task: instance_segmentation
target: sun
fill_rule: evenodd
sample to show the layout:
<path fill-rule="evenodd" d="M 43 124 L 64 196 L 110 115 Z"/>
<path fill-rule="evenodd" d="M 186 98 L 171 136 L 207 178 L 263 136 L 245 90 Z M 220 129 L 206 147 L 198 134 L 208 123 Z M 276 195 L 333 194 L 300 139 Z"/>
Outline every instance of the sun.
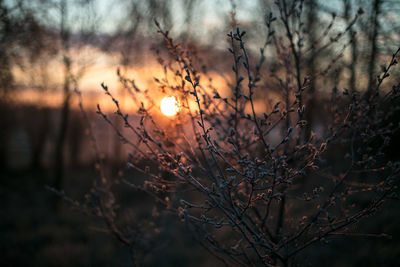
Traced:
<path fill-rule="evenodd" d="M 176 115 L 179 111 L 180 110 L 180 106 L 178 102 L 174 96 L 169 96 L 171 97 L 164 97 L 161 102 L 160 105 L 161 111 L 164 115 L 168 116 L 172 116 Z"/>

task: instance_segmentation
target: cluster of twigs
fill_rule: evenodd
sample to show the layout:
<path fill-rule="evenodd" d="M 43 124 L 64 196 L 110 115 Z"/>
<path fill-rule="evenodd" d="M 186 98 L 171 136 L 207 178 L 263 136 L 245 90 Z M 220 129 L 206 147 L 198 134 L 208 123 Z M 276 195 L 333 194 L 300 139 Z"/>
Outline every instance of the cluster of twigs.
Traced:
<path fill-rule="evenodd" d="M 352 226 L 374 214 L 388 198 L 395 198 L 400 168 L 399 162 L 392 162 L 386 154 L 391 138 L 399 129 L 399 125 L 391 122 L 398 111 L 399 84 L 384 92 L 381 88 L 396 60 L 400 49 L 396 51 L 388 65 L 378 77 L 374 92 L 366 97 L 360 92 L 349 93 L 346 89 L 342 95 L 335 83 L 329 97 L 321 98 L 318 106 L 314 106 L 312 112 L 326 114 L 325 121 L 311 126 L 306 117 L 307 101 L 317 96 L 308 94 L 311 82 L 327 80 L 326 74 L 342 55 L 343 51 L 329 60 L 325 70 L 315 73 L 308 73 L 304 61 L 308 50 L 303 46 L 306 42 L 302 27 L 302 1 L 277 1 L 279 15 L 276 19 L 272 13 L 266 18 L 267 36 L 259 60 L 253 63 L 253 57 L 245 45 L 246 32 L 238 28 L 228 34 L 233 65 L 233 81 L 229 85 L 232 94 L 225 97 L 212 83 L 206 84 L 207 72 L 198 67 L 190 53 L 172 40 L 168 33 L 156 22 L 170 55 L 168 60 L 158 57 L 165 73 L 165 78 L 155 78 L 162 94 L 175 96 L 181 102 L 181 109 L 166 128 L 153 116 L 157 111 L 148 93 L 138 88 L 133 81 L 120 76 L 122 83 L 136 99 L 142 99 L 138 113 L 140 118 L 135 126 L 106 86 L 102 88 L 115 104 L 117 114 L 134 137 L 133 139 L 114 127 L 123 142 L 131 147 L 128 167 L 146 178 L 144 185 L 135 184 L 135 177 L 125 180 L 125 184 L 147 193 L 156 199 L 166 210 L 177 214 L 193 233 L 198 242 L 227 265 L 259 266 L 286 266 L 296 261 L 296 255 L 314 243 L 327 243 L 330 237 L 340 235 L 364 235 L 353 231 Z M 121 230 L 115 220 L 115 206 L 110 188 L 103 174 L 97 186 L 100 190 L 96 196 L 100 214 L 117 238 L 135 250 L 136 236 Z M 320 38 L 314 49 L 323 50 L 337 42 L 352 27 L 361 11 L 344 31 L 335 35 L 326 43 Z M 281 67 L 268 70 L 263 66 L 267 60 L 265 53 L 269 46 L 276 52 L 275 64 Z M 279 93 L 274 100 L 268 99 L 264 87 L 270 80 L 276 84 Z M 283 25 L 285 39 L 274 32 L 274 22 Z M 113 127 L 113 123 L 98 105 L 98 113 Z M 266 104 L 265 113 L 255 109 L 260 99 Z M 331 25 L 322 34 L 328 35 Z M 376 237 L 388 237 L 384 233 Z"/>

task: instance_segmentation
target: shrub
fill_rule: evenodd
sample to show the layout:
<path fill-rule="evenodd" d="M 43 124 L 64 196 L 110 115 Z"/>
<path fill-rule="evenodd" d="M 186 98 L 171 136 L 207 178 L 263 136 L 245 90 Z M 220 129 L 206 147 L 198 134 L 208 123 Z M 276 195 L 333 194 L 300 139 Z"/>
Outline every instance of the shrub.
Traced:
<path fill-rule="evenodd" d="M 354 19 L 344 31 L 315 47 L 306 40 L 301 19 L 302 2 L 277 1 L 279 20 L 271 13 L 266 19 L 267 35 L 258 60 L 245 44 L 246 32 L 238 28 L 228 34 L 233 65 L 233 83 L 228 85 L 231 90 L 228 95 L 212 85 L 212 78 L 193 52 L 176 44 L 166 31 L 156 22 L 159 32 L 163 37 L 170 56 L 164 59 L 161 52 L 157 54 L 166 76 L 155 80 L 161 94 L 179 99 L 180 110 L 167 126 L 157 114 L 157 105 L 149 93 L 137 87 L 134 81 L 119 75 L 122 84 L 141 102 L 138 112 L 139 120 L 134 122 L 121 108 L 106 85 L 101 86 L 115 104 L 117 114 L 134 137 L 130 137 L 118 129 L 98 105 L 98 113 L 113 127 L 123 142 L 131 147 L 127 166 L 135 171 L 134 177 L 124 180 L 124 184 L 147 193 L 157 201 L 164 211 L 173 212 L 185 223 L 199 243 L 227 265 L 246 265 L 287 266 L 299 260 L 294 257 L 314 243 L 328 243 L 332 236 L 354 234 L 355 225 L 376 213 L 387 199 L 396 197 L 400 165 L 387 155 L 391 139 L 400 129 L 395 116 L 398 111 L 399 84 L 384 90 L 382 87 L 396 61 L 400 49 L 394 53 L 389 63 L 378 77 L 374 87 L 362 92 L 341 91 L 338 87 L 339 76 L 336 65 L 347 44 L 336 55 L 326 57 L 317 73 L 308 73 L 307 57 L 314 49 L 321 51 L 330 46 L 340 45 L 340 39 L 352 26 L 361 12 Z M 157 237 L 152 229 L 143 229 L 143 223 L 136 223 L 137 228 L 127 227 L 116 214 L 118 210 L 110 181 L 102 173 L 90 197 L 96 214 L 104 218 L 109 228 L 120 241 L 131 248 L 134 264 L 140 264 L 138 253 L 145 248 L 151 248 Z M 319 95 L 310 89 L 312 84 L 325 86 Z M 262 113 L 255 105 L 261 98 L 266 105 Z M 271 56 L 265 55 L 268 48 L 275 53 Z M 332 89 L 328 91 L 325 87 L 330 84 Z M 322 119 L 314 120 L 318 113 Z M 90 135 L 95 146 L 94 134 Z M 309 110 L 306 104 L 313 102 Z M 274 28 L 284 31 L 275 33 Z M 377 237 L 387 237 L 384 233 Z"/>

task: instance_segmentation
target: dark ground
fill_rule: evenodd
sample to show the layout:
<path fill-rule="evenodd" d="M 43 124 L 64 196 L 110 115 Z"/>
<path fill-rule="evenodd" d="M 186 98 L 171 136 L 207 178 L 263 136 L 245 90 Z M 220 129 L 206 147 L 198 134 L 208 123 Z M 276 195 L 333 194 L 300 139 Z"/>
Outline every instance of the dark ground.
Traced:
<path fill-rule="evenodd" d="M 104 224 L 98 219 L 85 214 L 73 208 L 71 204 L 63 201 L 44 186 L 49 182 L 49 176 L 42 172 L 15 172 L 1 173 L 0 200 L 2 204 L 0 210 L 1 217 L 0 226 L 1 239 L 0 246 L 2 262 L 2 266 L 130 266 L 129 252 L 107 232 Z M 392 239 L 371 237 L 342 237 L 335 239 L 328 245 L 311 247 L 306 251 L 298 256 L 298 260 L 311 266 L 398 266 L 398 257 L 400 253 L 400 211 L 397 203 L 393 201 L 386 204 L 385 211 L 362 222 L 356 232 L 365 233 L 385 233 L 391 235 Z M 195 245 L 182 223 L 172 216 L 167 224 L 163 238 L 166 243 L 145 258 L 144 266 L 216 266 L 217 262 L 200 247 Z M 80 200 L 91 185 L 90 177 L 93 173 L 80 170 L 68 173 L 65 183 L 66 193 L 70 192 Z"/>

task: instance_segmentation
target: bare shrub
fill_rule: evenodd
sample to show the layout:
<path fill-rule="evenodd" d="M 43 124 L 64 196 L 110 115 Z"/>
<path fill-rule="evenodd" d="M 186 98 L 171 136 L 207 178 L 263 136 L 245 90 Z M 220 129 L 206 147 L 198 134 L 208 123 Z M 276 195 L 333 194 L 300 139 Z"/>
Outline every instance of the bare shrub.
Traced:
<path fill-rule="evenodd" d="M 337 63 L 349 43 L 340 40 L 362 14 L 361 10 L 343 31 L 330 36 L 328 27 L 316 44 L 309 44 L 302 21 L 303 1 L 282 1 L 276 3 L 277 17 L 272 13 L 266 17 L 267 39 L 258 56 L 248 50 L 245 43 L 246 31 L 238 28 L 227 35 L 231 46 L 228 50 L 232 57 L 233 83 L 228 84 L 232 92 L 226 96 L 212 82 L 212 78 L 193 52 L 174 43 L 168 32 L 156 23 L 169 53 L 168 57 L 157 54 L 166 76 L 155 79 L 161 94 L 179 99 L 180 110 L 167 126 L 157 114 L 158 108 L 150 93 L 137 87 L 133 80 L 120 76 L 121 82 L 139 103 L 138 121 L 134 121 L 123 111 L 106 85 L 101 86 L 115 104 L 117 114 L 134 137 L 129 136 L 115 128 L 122 142 L 131 147 L 128 165 L 137 174 L 123 182 L 153 197 L 165 211 L 175 213 L 189 228 L 198 242 L 227 265 L 246 265 L 286 266 L 301 261 L 295 257 L 312 244 L 329 242 L 331 237 L 339 235 L 365 235 L 355 232 L 355 225 L 376 213 L 388 198 L 395 198 L 400 166 L 386 155 L 392 136 L 400 129 L 393 116 L 398 109 L 399 84 L 383 89 L 383 85 L 396 61 L 399 51 L 395 52 L 387 65 L 383 67 L 372 93 L 342 91 L 338 87 L 339 73 Z M 120 223 L 111 182 L 102 174 L 91 195 L 97 215 L 104 218 L 117 238 L 132 249 L 134 255 L 143 248 L 141 240 L 151 240 L 152 229 L 144 230 L 136 220 L 136 228 L 129 227 L 129 222 Z M 307 57 L 311 51 L 322 53 L 329 47 L 337 47 L 339 52 L 326 58 L 316 73 L 307 73 Z M 310 83 L 317 87 L 330 85 L 332 89 L 310 94 Z M 321 119 L 311 125 L 307 120 L 306 112 L 320 115 Z M 98 107 L 98 112 L 113 128 L 113 121 Z M 263 111 L 257 110 L 256 104 L 261 101 L 265 104 Z M 266 54 L 267 48 L 274 52 L 270 60 Z M 307 110 L 307 103 L 312 100 L 314 104 L 311 110 Z M 140 264 L 138 258 L 134 256 L 134 264 Z M 376 236 L 386 238 L 385 233 Z"/>

